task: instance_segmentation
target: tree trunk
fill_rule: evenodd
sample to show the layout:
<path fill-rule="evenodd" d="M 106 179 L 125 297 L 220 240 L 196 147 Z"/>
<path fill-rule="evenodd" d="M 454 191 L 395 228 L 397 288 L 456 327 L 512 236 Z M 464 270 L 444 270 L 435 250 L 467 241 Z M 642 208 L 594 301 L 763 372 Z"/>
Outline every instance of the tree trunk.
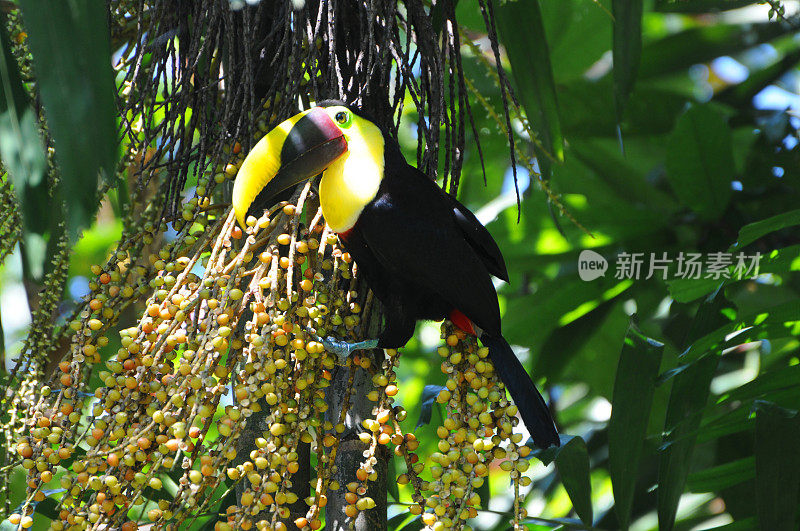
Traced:
<path fill-rule="evenodd" d="M 375 388 L 369 373 L 360 367 L 356 367 L 352 387 L 348 389 L 350 371 L 348 367 L 337 366 L 326 397 L 328 404 L 327 418 L 335 425 L 341 417 L 342 406 L 349 407 L 344 423 L 346 428 L 341 435 L 335 462 L 337 468 L 333 478 L 339 482 L 340 487 L 338 491 L 329 490 L 327 494 L 328 500 L 326 512 L 326 529 L 333 531 L 341 531 L 350 529 L 350 519 L 344 512 L 347 505 L 345 498 L 348 483 L 357 481 L 356 473 L 365 459 L 364 454 L 370 446 L 361 442 L 357 435 L 365 430 L 362 426 L 362 420 L 376 417 L 372 410 L 377 404 L 367 399 L 367 394 Z M 369 481 L 366 495 L 375 501 L 375 508 L 359 512 L 355 519 L 353 530 L 359 531 L 383 531 L 387 529 L 387 485 L 389 452 L 385 446 L 377 445 L 375 455 L 377 462 L 373 467 L 377 475 L 376 481 Z M 365 322 L 366 338 L 376 338 L 381 328 L 382 309 L 376 300 L 369 315 L 364 315 Z M 379 365 L 385 356 L 382 348 L 369 351 L 362 351 L 362 355 L 369 355 L 373 361 L 373 365 Z M 348 404 L 344 401 L 349 390 L 350 396 Z"/>

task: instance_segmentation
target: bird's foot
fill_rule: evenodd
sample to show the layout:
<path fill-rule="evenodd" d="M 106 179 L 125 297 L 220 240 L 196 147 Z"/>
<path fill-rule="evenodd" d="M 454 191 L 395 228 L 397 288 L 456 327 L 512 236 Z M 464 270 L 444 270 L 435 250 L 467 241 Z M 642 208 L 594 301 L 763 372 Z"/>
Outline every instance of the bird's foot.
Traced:
<path fill-rule="evenodd" d="M 349 342 L 329 336 L 324 338 L 317 335 L 315 330 L 307 326 L 308 333 L 317 341 L 321 343 L 327 351 L 337 355 L 339 365 L 346 365 L 347 359 L 352 352 L 358 350 L 368 350 L 378 347 L 378 339 L 359 341 L 361 342 Z"/>
<path fill-rule="evenodd" d="M 321 342 L 327 351 L 336 354 L 340 364 L 344 365 L 351 353 L 357 350 L 369 350 L 377 347 L 378 343 L 377 339 L 366 340 L 357 342 L 349 342 L 337 339 L 329 336 L 321 339 Z"/>

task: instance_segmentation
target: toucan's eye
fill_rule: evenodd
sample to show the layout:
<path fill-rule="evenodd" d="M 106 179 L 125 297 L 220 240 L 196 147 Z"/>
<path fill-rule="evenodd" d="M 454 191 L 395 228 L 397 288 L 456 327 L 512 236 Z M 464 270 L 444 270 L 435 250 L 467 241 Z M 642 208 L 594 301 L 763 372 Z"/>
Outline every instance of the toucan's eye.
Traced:
<path fill-rule="evenodd" d="M 348 123 L 350 119 L 349 113 L 348 113 L 344 111 L 340 111 L 335 114 L 335 121 L 341 125 L 344 125 Z"/>

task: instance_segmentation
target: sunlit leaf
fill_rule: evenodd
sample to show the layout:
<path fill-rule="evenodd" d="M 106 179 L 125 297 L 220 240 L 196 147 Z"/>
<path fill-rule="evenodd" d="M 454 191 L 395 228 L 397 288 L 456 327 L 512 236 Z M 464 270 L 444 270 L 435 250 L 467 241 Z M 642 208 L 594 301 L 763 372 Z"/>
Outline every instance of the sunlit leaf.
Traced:
<path fill-rule="evenodd" d="M 564 81 L 582 78 L 590 67 L 596 63 L 611 46 L 613 19 L 609 8 L 610 0 L 594 0 L 589 2 L 541 2 L 540 6 L 548 39 L 548 45 L 554 76 L 557 86 Z"/>
<path fill-rule="evenodd" d="M 533 370 L 533 374 L 550 378 L 557 378 L 563 370 L 586 343 L 590 341 L 598 329 L 603 325 L 609 313 L 617 303 L 612 299 L 601 304 L 596 308 L 585 315 L 552 332 L 542 346 L 541 351 Z"/>

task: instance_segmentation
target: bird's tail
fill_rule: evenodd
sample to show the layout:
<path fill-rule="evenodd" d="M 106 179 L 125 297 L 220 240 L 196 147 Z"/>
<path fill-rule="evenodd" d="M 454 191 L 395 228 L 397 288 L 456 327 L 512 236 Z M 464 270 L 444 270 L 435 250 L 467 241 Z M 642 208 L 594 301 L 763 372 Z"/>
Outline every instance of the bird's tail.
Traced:
<path fill-rule="evenodd" d="M 500 377 L 520 412 L 523 420 L 537 447 L 546 448 L 552 445 L 558 446 L 560 442 L 551 414 L 543 398 L 522 365 L 505 339 L 501 337 L 490 336 L 485 333 L 480 337 L 481 341 L 489 350 L 489 356 L 494 366 L 495 371 Z"/>

